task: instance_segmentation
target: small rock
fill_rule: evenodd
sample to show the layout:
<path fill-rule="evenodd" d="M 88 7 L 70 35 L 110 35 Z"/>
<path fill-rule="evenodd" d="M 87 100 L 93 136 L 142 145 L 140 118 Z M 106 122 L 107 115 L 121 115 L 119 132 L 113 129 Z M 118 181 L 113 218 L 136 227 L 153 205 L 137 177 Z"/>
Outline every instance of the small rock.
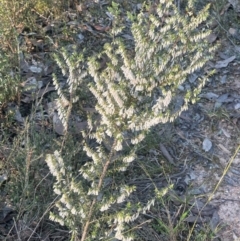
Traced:
<path fill-rule="evenodd" d="M 238 104 L 234 105 L 234 109 L 236 110 L 240 109 L 240 103 L 236 103 Z"/>
<path fill-rule="evenodd" d="M 203 142 L 203 150 L 207 152 L 212 148 L 212 142 L 207 138 L 205 138 Z"/>

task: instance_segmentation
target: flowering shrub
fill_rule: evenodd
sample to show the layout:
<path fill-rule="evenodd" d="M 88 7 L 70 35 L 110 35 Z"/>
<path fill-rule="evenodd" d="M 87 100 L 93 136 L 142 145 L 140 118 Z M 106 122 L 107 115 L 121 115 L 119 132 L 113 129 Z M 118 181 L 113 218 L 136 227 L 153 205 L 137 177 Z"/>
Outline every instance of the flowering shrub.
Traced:
<path fill-rule="evenodd" d="M 205 83 L 208 75 L 197 79 L 191 90 L 179 91 L 179 86 L 185 82 L 190 75 L 204 66 L 206 62 L 212 58 L 212 54 L 217 47 L 210 46 L 205 39 L 210 34 L 209 30 L 204 29 L 199 26 L 207 20 L 209 5 L 204 8 L 197 15 L 189 14 L 182 15 L 172 1 L 166 0 L 161 0 L 153 12 L 147 11 L 151 6 L 147 6 L 136 16 L 128 14 L 128 18 L 131 22 L 131 31 L 134 41 L 128 45 L 121 37 L 121 28 L 113 27 L 112 32 L 114 36 L 112 43 L 106 44 L 102 53 L 89 59 L 87 73 L 85 71 L 83 77 L 90 75 L 93 80 L 88 86 L 96 101 L 95 109 L 100 116 L 97 126 L 90 117 L 88 123 L 90 133 L 83 135 L 85 139 L 90 138 L 95 140 L 93 147 L 85 140 L 83 149 L 91 160 L 86 162 L 79 170 L 79 174 L 76 178 L 65 164 L 60 152 L 56 151 L 53 155 L 47 155 L 47 161 L 51 172 L 56 178 L 55 193 L 61 197 L 57 203 L 58 212 L 52 213 L 52 219 L 70 227 L 73 234 L 73 239 L 80 235 L 82 240 L 99 240 L 114 237 L 121 240 L 133 240 L 132 232 L 125 232 L 125 224 L 136 220 L 139 214 L 149 209 L 154 203 L 154 197 L 145 205 L 130 202 L 128 198 L 135 190 L 134 186 L 128 186 L 122 181 L 115 185 L 109 185 L 110 176 L 126 171 L 128 167 L 136 158 L 136 151 L 150 129 L 156 125 L 173 121 L 187 108 L 190 102 L 194 102 Z M 69 86 L 75 86 L 80 81 L 72 77 L 73 62 L 66 62 L 70 72 L 68 82 Z M 104 56 L 109 60 L 105 68 L 101 68 L 97 60 Z M 116 3 L 112 8 L 116 22 L 118 18 L 118 9 Z M 176 98 L 181 95 L 184 103 L 176 108 Z M 63 122 L 67 123 L 66 114 L 60 114 Z M 189 0 L 188 11 L 193 5 Z M 64 106 L 58 110 L 64 112 Z M 127 46 L 134 46 L 134 51 Z M 61 98 L 67 98 L 60 94 Z M 70 94 L 73 89 L 69 88 Z"/>

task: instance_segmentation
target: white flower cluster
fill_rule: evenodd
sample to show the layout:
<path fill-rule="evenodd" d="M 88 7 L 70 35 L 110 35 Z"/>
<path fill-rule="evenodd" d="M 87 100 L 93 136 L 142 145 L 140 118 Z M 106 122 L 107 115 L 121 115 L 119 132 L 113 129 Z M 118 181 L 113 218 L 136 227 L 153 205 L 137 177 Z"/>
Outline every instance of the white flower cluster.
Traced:
<path fill-rule="evenodd" d="M 61 181 L 62 178 L 65 174 L 65 167 L 64 162 L 61 156 L 57 150 L 54 153 L 54 155 L 48 154 L 46 156 L 46 161 L 49 167 L 50 171 L 56 178 L 58 182 Z"/>
<path fill-rule="evenodd" d="M 128 167 L 136 158 L 136 151 L 150 129 L 159 124 L 174 121 L 183 111 L 187 109 L 190 102 L 194 102 L 206 81 L 208 76 L 197 79 L 192 87 L 191 91 L 185 90 L 179 92 L 178 87 L 186 81 L 189 75 L 203 67 L 211 58 L 216 46 L 210 46 L 205 39 L 211 32 L 198 26 L 208 19 L 208 5 L 196 15 L 181 15 L 175 5 L 173 0 L 161 0 L 151 13 L 142 12 L 136 16 L 132 16 L 131 30 L 134 40 L 130 45 L 134 45 L 134 52 L 125 41 L 116 35 L 111 44 L 105 44 L 103 53 L 89 59 L 88 64 L 88 74 L 94 79 L 89 85 L 89 89 L 97 101 L 95 108 L 100 117 L 98 122 L 94 123 L 92 119 L 88 119 L 89 133 L 85 132 L 84 137 L 89 138 L 91 143 L 85 140 L 83 150 L 90 159 L 79 170 L 80 181 L 76 180 L 68 174 L 69 170 L 65 166 L 63 160 L 58 152 L 47 156 L 46 160 L 52 174 L 56 177 L 58 185 L 54 185 L 54 192 L 60 196 L 59 201 L 56 206 L 59 210 L 59 216 L 52 216 L 53 220 L 57 221 L 61 224 L 65 224 L 64 218 L 70 227 L 77 219 L 83 226 L 87 223 L 96 223 L 96 219 L 104 220 L 103 215 L 109 216 L 108 224 L 113 222 L 116 226 L 114 235 L 119 240 L 134 240 L 133 236 L 123 235 L 125 229 L 124 224 L 132 222 L 142 213 L 146 212 L 154 203 L 154 199 L 150 200 L 145 207 L 139 208 L 134 212 L 125 205 L 130 194 L 134 191 L 134 187 L 125 186 L 123 181 L 119 183 L 110 185 L 104 185 L 104 180 L 126 171 Z M 60 99 L 58 103 L 60 117 L 66 129 L 72 104 L 76 98 L 75 93 L 77 84 L 87 75 L 82 68 L 77 71 L 73 60 L 78 58 L 73 54 L 73 56 L 63 54 L 68 70 L 64 67 L 59 59 L 56 59 L 63 72 L 68 78 L 67 83 L 69 88 L 70 100 L 64 96 L 55 78 L 54 82 Z M 176 110 L 174 101 L 180 93 L 184 101 Z M 98 59 L 104 56 L 109 60 L 104 68 L 100 68 Z M 165 195 L 167 189 L 157 193 L 157 195 Z M 115 34 L 119 32 L 119 28 L 111 31 Z M 101 230 L 100 225 L 95 225 L 96 230 Z M 189 6 L 193 6 L 193 0 L 189 0 Z M 74 202 L 72 197 L 77 197 L 77 202 Z M 120 192 L 112 189 L 117 187 Z M 68 181 L 69 187 L 64 187 Z M 92 214 L 90 210 L 95 210 Z"/>

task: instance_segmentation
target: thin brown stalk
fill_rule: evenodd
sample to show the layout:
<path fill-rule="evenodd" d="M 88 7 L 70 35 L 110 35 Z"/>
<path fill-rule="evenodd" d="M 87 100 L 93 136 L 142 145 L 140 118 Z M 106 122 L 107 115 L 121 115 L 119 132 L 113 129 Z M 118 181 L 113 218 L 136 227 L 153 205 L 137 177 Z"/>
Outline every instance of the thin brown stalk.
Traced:
<path fill-rule="evenodd" d="M 96 204 L 97 198 L 95 197 L 92 202 L 91 205 L 87 219 L 86 223 L 85 223 L 81 239 L 81 241 L 84 241 L 86 239 L 88 232 L 89 227 L 93 213 L 95 204 Z M 112 157 L 114 153 L 114 149 L 116 145 L 116 140 L 115 140 L 112 146 L 111 151 L 109 155 L 109 157 L 103 168 L 103 169 L 98 185 L 98 190 L 99 192 L 102 186 L 103 182 L 103 181 L 108 169 L 108 167 L 112 159 Z"/>

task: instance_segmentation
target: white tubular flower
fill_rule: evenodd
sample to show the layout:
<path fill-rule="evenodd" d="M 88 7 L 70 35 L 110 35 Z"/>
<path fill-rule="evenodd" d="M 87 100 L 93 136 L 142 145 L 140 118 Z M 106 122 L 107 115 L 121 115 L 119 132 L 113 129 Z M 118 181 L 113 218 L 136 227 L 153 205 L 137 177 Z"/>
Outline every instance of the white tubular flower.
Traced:
<path fill-rule="evenodd" d="M 107 210 L 108 210 L 111 205 L 110 203 L 107 203 L 103 205 L 100 209 L 101 212 L 103 212 Z"/>
<path fill-rule="evenodd" d="M 117 203 L 121 203 L 125 201 L 126 195 L 125 194 L 121 194 L 117 199 Z"/>
<path fill-rule="evenodd" d="M 165 110 L 166 106 L 167 108 L 170 103 L 172 98 L 172 96 L 171 91 L 168 91 L 163 99 L 161 96 L 157 101 L 157 103 L 152 107 L 152 111 L 153 110 L 155 115 L 159 114 L 160 113 L 164 110 Z"/>
<path fill-rule="evenodd" d="M 131 85 L 135 86 L 138 82 L 131 69 L 125 66 L 122 66 L 121 68 L 127 80 L 128 79 L 129 79 L 131 84 Z"/>
<path fill-rule="evenodd" d="M 130 155 L 128 156 L 123 158 L 123 162 L 128 163 L 130 163 L 135 160 L 135 155 Z"/>
<path fill-rule="evenodd" d="M 136 144 L 140 143 L 145 137 L 145 134 L 142 133 L 138 135 L 138 136 L 131 140 L 131 143 L 135 145 Z"/>
<path fill-rule="evenodd" d="M 120 108 L 123 108 L 124 103 L 120 97 L 117 90 L 116 91 L 112 84 L 111 84 L 107 87 L 109 87 L 109 90 L 112 97 L 116 102 Z"/>
<path fill-rule="evenodd" d="M 117 151 L 121 151 L 123 149 L 122 142 L 121 140 L 118 140 L 114 149 Z"/>
<path fill-rule="evenodd" d="M 99 192 L 98 193 L 97 187 L 93 188 L 90 188 L 87 194 L 88 195 L 93 195 L 97 196 Z"/>
<path fill-rule="evenodd" d="M 57 195 L 61 195 L 61 190 L 56 187 L 54 187 L 54 191 Z"/>

